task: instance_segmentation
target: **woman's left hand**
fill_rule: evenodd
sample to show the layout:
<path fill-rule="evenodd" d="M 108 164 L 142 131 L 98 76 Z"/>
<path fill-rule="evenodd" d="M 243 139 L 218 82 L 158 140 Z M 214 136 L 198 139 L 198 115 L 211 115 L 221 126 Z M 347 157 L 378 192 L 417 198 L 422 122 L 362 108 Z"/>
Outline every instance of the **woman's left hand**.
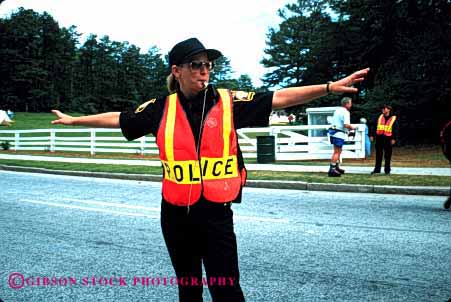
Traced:
<path fill-rule="evenodd" d="M 369 71 L 369 67 L 358 71 L 344 78 L 337 81 L 333 82 L 329 85 L 329 91 L 333 94 L 338 94 L 336 95 L 347 93 L 357 93 L 358 89 L 351 86 L 355 84 L 363 81 Z"/>

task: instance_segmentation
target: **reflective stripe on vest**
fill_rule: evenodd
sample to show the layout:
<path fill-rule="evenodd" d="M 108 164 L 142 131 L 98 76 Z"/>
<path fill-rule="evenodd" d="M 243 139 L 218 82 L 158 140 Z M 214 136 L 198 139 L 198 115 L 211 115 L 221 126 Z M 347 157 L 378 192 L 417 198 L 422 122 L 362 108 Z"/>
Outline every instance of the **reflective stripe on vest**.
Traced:
<path fill-rule="evenodd" d="M 172 94 L 168 98 L 163 116 L 157 136 L 157 142 L 164 171 L 163 186 L 163 197 L 169 202 L 176 205 L 189 205 L 197 203 L 202 193 L 207 200 L 215 202 L 229 202 L 236 198 L 241 188 L 241 179 L 238 171 L 237 148 L 237 141 L 236 134 L 233 124 L 232 107 L 232 100 L 227 90 L 218 89 L 220 97 L 218 101 L 211 109 L 204 119 L 200 144 L 200 162 L 197 154 L 194 137 L 189 122 L 176 94 Z"/>
<path fill-rule="evenodd" d="M 390 137 L 392 136 L 393 126 L 393 125 L 396 120 L 396 116 L 391 116 L 386 122 L 385 117 L 382 113 L 378 118 L 376 134 L 379 135 L 386 135 L 384 136 Z"/>

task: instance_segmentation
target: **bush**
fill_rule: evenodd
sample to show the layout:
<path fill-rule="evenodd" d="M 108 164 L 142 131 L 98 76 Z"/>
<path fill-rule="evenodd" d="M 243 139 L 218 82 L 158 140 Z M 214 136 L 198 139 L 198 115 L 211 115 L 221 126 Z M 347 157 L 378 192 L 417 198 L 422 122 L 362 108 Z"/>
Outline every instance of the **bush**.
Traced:
<path fill-rule="evenodd" d="M 7 141 L 5 141 L 1 143 L 1 146 L 4 151 L 5 149 L 5 151 L 10 149 L 10 143 Z"/>

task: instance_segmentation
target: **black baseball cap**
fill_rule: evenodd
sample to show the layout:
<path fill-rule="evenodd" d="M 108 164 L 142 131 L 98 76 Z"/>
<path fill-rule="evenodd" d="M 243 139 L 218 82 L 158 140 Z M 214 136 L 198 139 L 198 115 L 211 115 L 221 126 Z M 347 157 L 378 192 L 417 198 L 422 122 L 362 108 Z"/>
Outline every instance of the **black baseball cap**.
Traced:
<path fill-rule="evenodd" d="M 202 43 L 196 38 L 191 38 L 178 43 L 173 47 L 169 53 L 169 64 L 170 66 L 179 64 L 186 63 L 188 59 L 195 55 L 199 53 L 205 52 L 207 55 L 209 60 L 213 61 L 217 59 L 223 55 L 220 51 L 213 49 L 206 49 Z"/>

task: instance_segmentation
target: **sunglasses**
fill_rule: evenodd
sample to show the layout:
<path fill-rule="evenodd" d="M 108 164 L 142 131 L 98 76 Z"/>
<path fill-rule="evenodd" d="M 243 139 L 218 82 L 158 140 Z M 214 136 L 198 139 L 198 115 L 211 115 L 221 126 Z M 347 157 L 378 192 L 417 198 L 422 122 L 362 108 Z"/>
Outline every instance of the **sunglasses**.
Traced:
<path fill-rule="evenodd" d="M 201 70 L 202 67 L 204 67 L 208 70 L 210 71 L 213 70 L 214 66 L 214 63 L 209 61 L 192 61 L 192 62 L 181 64 L 183 65 L 188 64 L 191 71 L 196 71 Z"/>

